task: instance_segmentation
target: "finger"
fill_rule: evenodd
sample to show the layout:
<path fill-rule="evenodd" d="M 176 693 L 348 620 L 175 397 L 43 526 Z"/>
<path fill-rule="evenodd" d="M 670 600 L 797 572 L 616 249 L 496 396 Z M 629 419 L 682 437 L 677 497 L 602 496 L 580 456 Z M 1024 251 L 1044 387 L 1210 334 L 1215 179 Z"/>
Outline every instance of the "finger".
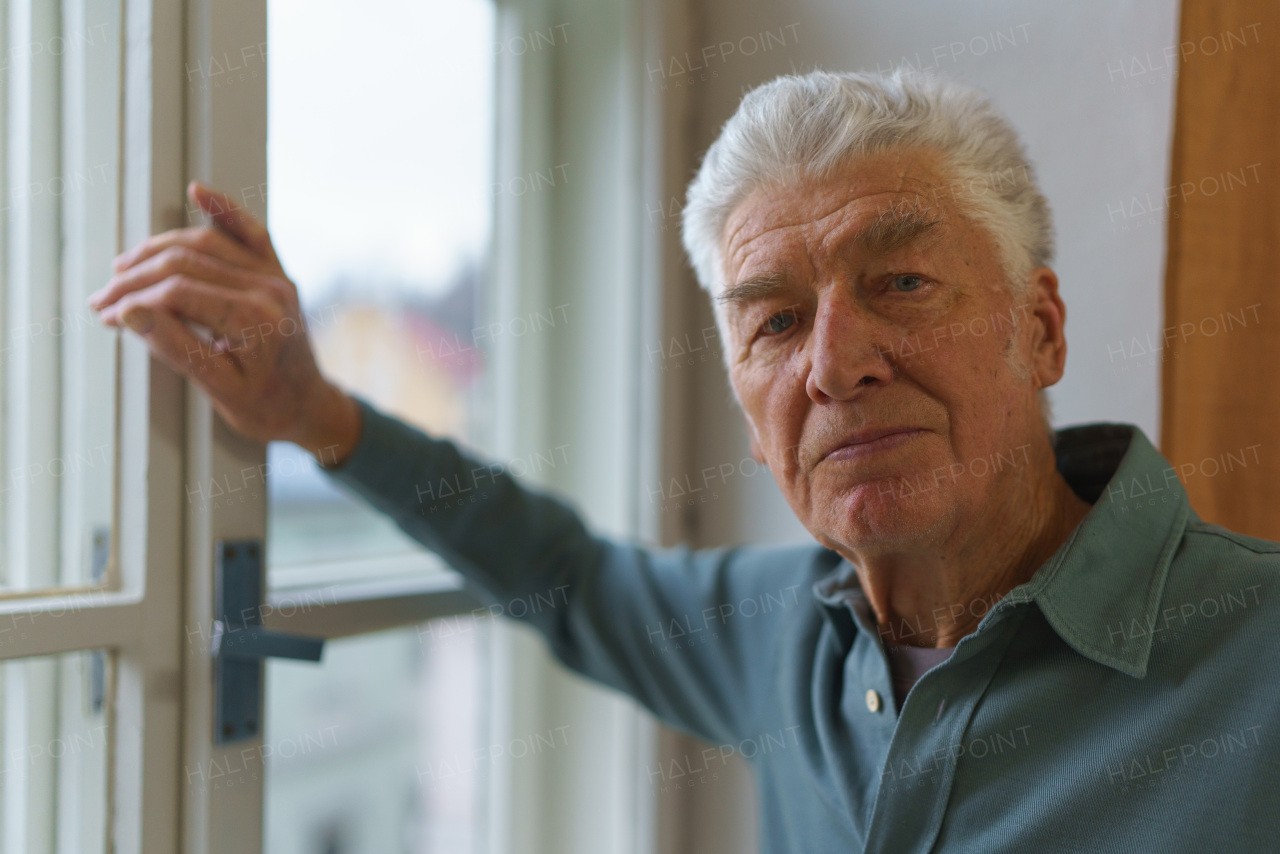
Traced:
<path fill-rule="evenodd" d="M 148 238 L 132 249 L 118 256 L 112 263 L 116 272 L 122 272 L 172 247 L 182 246 L 219 259 L 231 265 L 268 272 L 275 272 L 279 269 L 252 252 L 237 240 L 219 228 L 202 226 L 168 231 Z"/>
<path fill-rule="evenodd" d="M 248 290 L 263 282 L 256 274 L 183 246 L 171 246 L 162 252 L 112 277 L 108 284 L 89 298 L 89 306 L 95 310 L 101 311 L 131 293 L 147 288 L 173 276 L 184 275 L 236 290 Z"/>
<path fill-rule="evenodd" d="M 180 318 L 162 309 L 139 306 L 129 311 L 126 317 L 128 327 L 144 339 L 151 351 L 177 373 L 190 377 L 213 398 L 220 399 L 234 399 L 244 382 L 237 363 L 228 357 L 209 353 L 207 344 L 190 330 Z"/>
<path fill-rule="evenodd" d="M 260 257 L 278 263 L 266 226 L 235 203 L 230 196 L 212 189 L 194 180 L 188 187 L 188 195 L 191 201 L 209 215 L 218 226 L 224 229 Z"/>
<path fill-rule="evenodd" d="M 181 275 L 172 277 L 147 289 L 128 295 L 103 313 L 103 320 L 117 326 L 133 311 L 143 308 L 154 312 L 162 311 L 209 329 L 217 336 L 227 338 L 233 342 L 263 339 L 274 333 L 279 325 L 279 317 L 256 295 L 226 288 Z"/>

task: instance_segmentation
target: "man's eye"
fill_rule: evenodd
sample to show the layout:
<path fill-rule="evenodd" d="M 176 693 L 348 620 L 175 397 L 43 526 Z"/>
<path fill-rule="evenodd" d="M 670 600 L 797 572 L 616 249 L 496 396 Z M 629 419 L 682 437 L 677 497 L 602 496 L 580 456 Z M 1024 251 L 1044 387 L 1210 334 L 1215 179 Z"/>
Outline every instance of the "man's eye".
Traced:
<path fill-rule="evenodd" d="M 908 274 L 896 276 L 890 281 L 890 288 L 898 292 L 909 292 L 915 290 L 926 282 L 921 276 Z"/>
<path fill-rule="evenodd" d="M 761 326 L 761 332 L 767 335 L 777 335 L 787 330 L 796 320 L 794 312 L 791 309 L 774 315 L 768 318 Z"/>

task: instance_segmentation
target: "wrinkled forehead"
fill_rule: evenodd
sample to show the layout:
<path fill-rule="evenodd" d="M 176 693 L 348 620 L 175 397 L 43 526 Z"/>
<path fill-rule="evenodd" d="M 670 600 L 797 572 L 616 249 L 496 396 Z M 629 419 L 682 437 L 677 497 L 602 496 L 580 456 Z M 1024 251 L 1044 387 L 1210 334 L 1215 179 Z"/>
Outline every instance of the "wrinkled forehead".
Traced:
<path fill-rule="evenodd" d="M 939 156 L 930 150 L 913 149 L 862 156 L 851 160 L 830 175 L 766 183 L 756 188 L 732 210 L 726 221 L 720 248 L 722 275 L 718 290 L 722 291 L 744 259 L 765 240 L 790 240 L 823 239 L 840 231 L 853 231 L 870 250 L 883 249 L 919 228 L 922 223 L 947 220 L 954 210 L 948 189 L 952 181 Z"/>

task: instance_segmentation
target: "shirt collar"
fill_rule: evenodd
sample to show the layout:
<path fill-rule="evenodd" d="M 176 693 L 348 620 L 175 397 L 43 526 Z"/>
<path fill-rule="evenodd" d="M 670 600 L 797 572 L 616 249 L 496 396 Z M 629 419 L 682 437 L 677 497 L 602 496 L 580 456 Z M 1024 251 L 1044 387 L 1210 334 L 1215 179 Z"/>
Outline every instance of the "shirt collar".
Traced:
<path fill-rule="evenodd" d="M 1130 424 L 1094 423 L 1056 431 L 1054 445 L 1058 469 L 1076 493 L 1093 507 L 1064 543 L 1029 581 L 1011 591 L 980 621 L 980 632 L 1002 611 L 1034 601 L 1062 639 L 1086 657 L 1137 678 L 1145 676 L 1155 624 L 1168 571 L 1192 510 L 1175 470 L 1138 427 Z M 815 583 L 812 590 L 823 612 L 847 647 L 858 623 L 875 638 L 874 620 L 855 607 L 864 601 L 853 566 L 843 560 L 840 565 Z"/>
<path fill-rule="evenodd" d="M 1094 505 L 1072 535 L 1029 582 L 1009 593 L 1012 599 L 1035 600 L 1056 632 L 1082 655 L 1138 678 L 1144 677 L 1152 642 L 1152 633 L 1172 559 L 1182 539 L 1192 510 L 1176 470 L 1155 448 L 1138 426 L 1121 424 L 1089 424 L 1056 432 L 1055 450 L 1059 471 L 1080 496 Z"/>

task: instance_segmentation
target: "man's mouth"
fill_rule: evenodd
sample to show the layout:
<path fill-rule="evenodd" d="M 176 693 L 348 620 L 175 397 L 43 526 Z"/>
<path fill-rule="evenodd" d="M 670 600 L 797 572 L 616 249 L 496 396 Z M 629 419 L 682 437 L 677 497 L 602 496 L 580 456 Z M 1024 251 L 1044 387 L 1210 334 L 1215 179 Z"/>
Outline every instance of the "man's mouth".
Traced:
<path fill-rule="evenodd" d="M 861 431 L 848 438 L 824 456 L 824 460 L 850 460 L 863 459 L 905 444 L 926 431 L 914 428 L 882 428 L 884 429 Z"/>

